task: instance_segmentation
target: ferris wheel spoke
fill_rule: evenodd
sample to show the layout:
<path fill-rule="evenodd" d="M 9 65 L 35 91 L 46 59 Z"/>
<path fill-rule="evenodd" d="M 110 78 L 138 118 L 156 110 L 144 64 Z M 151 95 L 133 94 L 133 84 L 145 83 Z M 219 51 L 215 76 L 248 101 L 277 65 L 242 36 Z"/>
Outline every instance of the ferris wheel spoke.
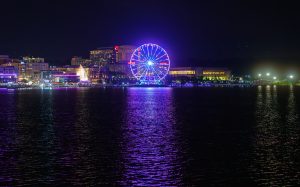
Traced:
<path fill-rule="evenodd" d="M 140 78 L 145 77 L 144 75 L 146 75 L 147 69 L 148 68 L 144 68 L 144 71 L 141 73 Z"/>
<path fill-rule="evenodd" d="M 146 70 L 146 68 L 142 68 L 138 70 L 139 75 L 141 78 Z"/>
<path fill-rule="evenodd" d="M 148 58 L 146 50 L 145 52 L 145 47 L 143 45 L 142 50 L 143 53 L 141 53 L 147 60 Z"/>
<path fill-rule="evenodd" d="M 138 57 L 138 55 L 134 53 L 133 56 L 137 57 L 138 60 L 140 57 L 139 55 Z M 133 58 L 135 61 L 134 57 Z"/>
<path fill-rule="evenodd" d="M 134 56 L 132 59 L 134 60 L 143 62 L 144 61 L 140 59 L 144 59 L 146 58 L 142 56 L 142 57 L 137 55 L 137 54 L 132 55 Z M 135 58 L 134 57 L 137 57 L 137 59 Z"/>
<path fill-rule="evenodd" d="M 159 76 L 160 76 L 162 72 L 158 69 L 155 69 L 155 71 L 159 78 Z M 154 68 L 153 67 L 153 69 L 154 69 Z"/>
<path fill-rule="evenodd" d="M 149 46 L 148 44 L 147 49 L 148 59 L 150 57 L 150 53 Z"/>
<path fill-rule="evenodd" d="M 156 58 L 160 55 L 162 51 L 160 50 L 159 50 L 156 55 L 155 58 Z"/>
<path fill-rule="evenodd" d="M 164 54 L 161 56 L 155 59 L 158 61 L 165 56 L 167 56 L 166 52 L 165 54 Z"/>
<path fill-rule="evenodd" d="M 160 69 L 161 75 L 164 76 L 168 73 L 168 71 L 164 69 Z"/>
<path fill-rule="evenodd" d="M 156 59 L 156 52 L 157 54 L 158 47 L 156 45 L 155 49 L 156 48 L 154 53 L 153 55 Z"/>
<path fill-rule="evenodd" d="M 132 60 L 134 61 L 138 61 L 136 62 L 144 63 L 146 61 L 135 59 Z"/>
<path fill-rule="evenodd" d="M 137 52 L 133 55 L 139 58 L 140 59 L 141 58 L 145 58 L 142 53 L 142 48 L 140 47 L 138 51 L 135 51 Z"/>
<path fill-rule="evenodd" d="M 156 77 L 157 76 L 159 80 L 160 78 L 157 72 L 154 68 L 155 67 L 152 67 L 153 71 Z"/>
<path fill-rule="evenodd" d="M 149 58 L 153 57 L 152 56 L 152 46 L 150 45 L 148 46 L 148 50 Z"/>
<path fill-rule="evenodd" d="M 146 69 L 141 76 L 140 79 L 145 80 L 146 80 L 147 69 Z"/>
<path fill-rule="evenodd" d="M 152 44 L 151 47 L 151 52 L 150 53 L 152 58 L 153 56 L 154 52 L 153 54 L 154 49 L 153 51 L 154 46 Z"/>
<path fill-rule="evenodd" d="M 156 49 L 155 51 L 156 47 L 157 46 L 153 45 L 150 47 L 152 48 L 151 52 L 151 56 L 154 57 L 155 57 L 155 55 Z"/>
<path fill-rule="evenodd" d="M 136 72 L 136 74 L 140 75 L 141 73 L 139 72 L 143 72 L 145 68 L 140 66 L 137 67 L 132 69 L 132 70 Z"/>
<path fill-rule="evenodd" d="M 147 58 L 143 53 L 140 53 L 140 54 L 145 61 Z"/>
<path fill-rule="evenodd" d="M 145 64 L 140 64 L 142 65 L 138 65 L 136 66 L 137 70 L 139 68 L 145 67 L 147 65 Z"/>

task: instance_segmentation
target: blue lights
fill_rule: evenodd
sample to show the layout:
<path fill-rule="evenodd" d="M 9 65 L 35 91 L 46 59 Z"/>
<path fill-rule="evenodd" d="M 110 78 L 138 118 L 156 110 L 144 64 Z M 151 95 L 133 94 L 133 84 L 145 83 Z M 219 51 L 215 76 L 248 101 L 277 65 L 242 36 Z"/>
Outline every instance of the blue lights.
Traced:
<path fill-rule="evenodd" d="M 150 60 L 147 62 L 148 66 L 152 66 L 154 63 Z"/>
<path fill-rule="evenodd" d="M 131 71 L 134 77 L 142 84 L 147 84 L 145 85 L 154 84 L 160 84 L 162 80 L 166 77 L 169 71 L 170 65 L 170 60 L 168 55 L 166 51 L 161 47 L 155 44 L 145 44 L 137 48 L 133 53 L 131 57 L 130 64 Z"/>

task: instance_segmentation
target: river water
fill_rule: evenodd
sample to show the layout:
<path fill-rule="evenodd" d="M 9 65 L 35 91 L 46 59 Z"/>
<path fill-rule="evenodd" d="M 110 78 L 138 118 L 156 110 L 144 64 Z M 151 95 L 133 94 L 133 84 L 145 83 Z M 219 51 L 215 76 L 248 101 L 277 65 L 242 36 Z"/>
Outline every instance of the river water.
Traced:
<path fill-rule="evenodd" d="M 80 88 L 76 89 L 0 91 L 0 185 L 15 186 L 21 185 L 42 186 L 46 185 L 53 186 L 71 185 L 88 186 L 210 186 L 300 186 L 300 87 L 279 87 L 267 86 L 250 88 Z"/>

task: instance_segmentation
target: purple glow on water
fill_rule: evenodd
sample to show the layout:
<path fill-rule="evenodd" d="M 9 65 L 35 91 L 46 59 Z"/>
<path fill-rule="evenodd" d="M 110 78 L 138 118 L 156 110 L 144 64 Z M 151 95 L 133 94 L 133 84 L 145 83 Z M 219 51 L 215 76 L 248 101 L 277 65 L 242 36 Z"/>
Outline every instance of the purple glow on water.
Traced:
<path fill-rule="evenodd" d="M 71 90 L 75 89 L 79 89 L 76 87 L 54 87 L 53 90 L 70 90 L 73 89 Z"/>
<path fill-rule="evenodd" d="M 180 147 L 176 141 L 176 133 L 174 111 L 171 88 L 130 88 L 128 92 L 127 121 L 124 131 L 124 139 L 128 141 L 124 143 L 124 149 L 123 154 L 125 167 L 124 178 L 122 185 L 127 186 L 151 186 L 155 185 L 164 186 L 179 186 L 182 184 L 180 164 L 178 162 Z"/>

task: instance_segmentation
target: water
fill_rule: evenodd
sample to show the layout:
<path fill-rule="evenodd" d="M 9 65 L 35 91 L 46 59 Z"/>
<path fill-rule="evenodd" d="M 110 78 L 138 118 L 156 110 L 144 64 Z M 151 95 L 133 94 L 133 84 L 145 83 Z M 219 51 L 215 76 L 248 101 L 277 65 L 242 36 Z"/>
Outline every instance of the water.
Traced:
<path fill-rule="evenodd" d="M 0 186 L 6 185 L 10 186 L 27 185 L 40 186 L 44 185 L 119 186 L 276 186 L 300 186 L 300 125 L 299 121 L 300 87 L 257 87 L 255 88 L 155 88 L 75 89 L 10 91 L 0 90 Z"/>

